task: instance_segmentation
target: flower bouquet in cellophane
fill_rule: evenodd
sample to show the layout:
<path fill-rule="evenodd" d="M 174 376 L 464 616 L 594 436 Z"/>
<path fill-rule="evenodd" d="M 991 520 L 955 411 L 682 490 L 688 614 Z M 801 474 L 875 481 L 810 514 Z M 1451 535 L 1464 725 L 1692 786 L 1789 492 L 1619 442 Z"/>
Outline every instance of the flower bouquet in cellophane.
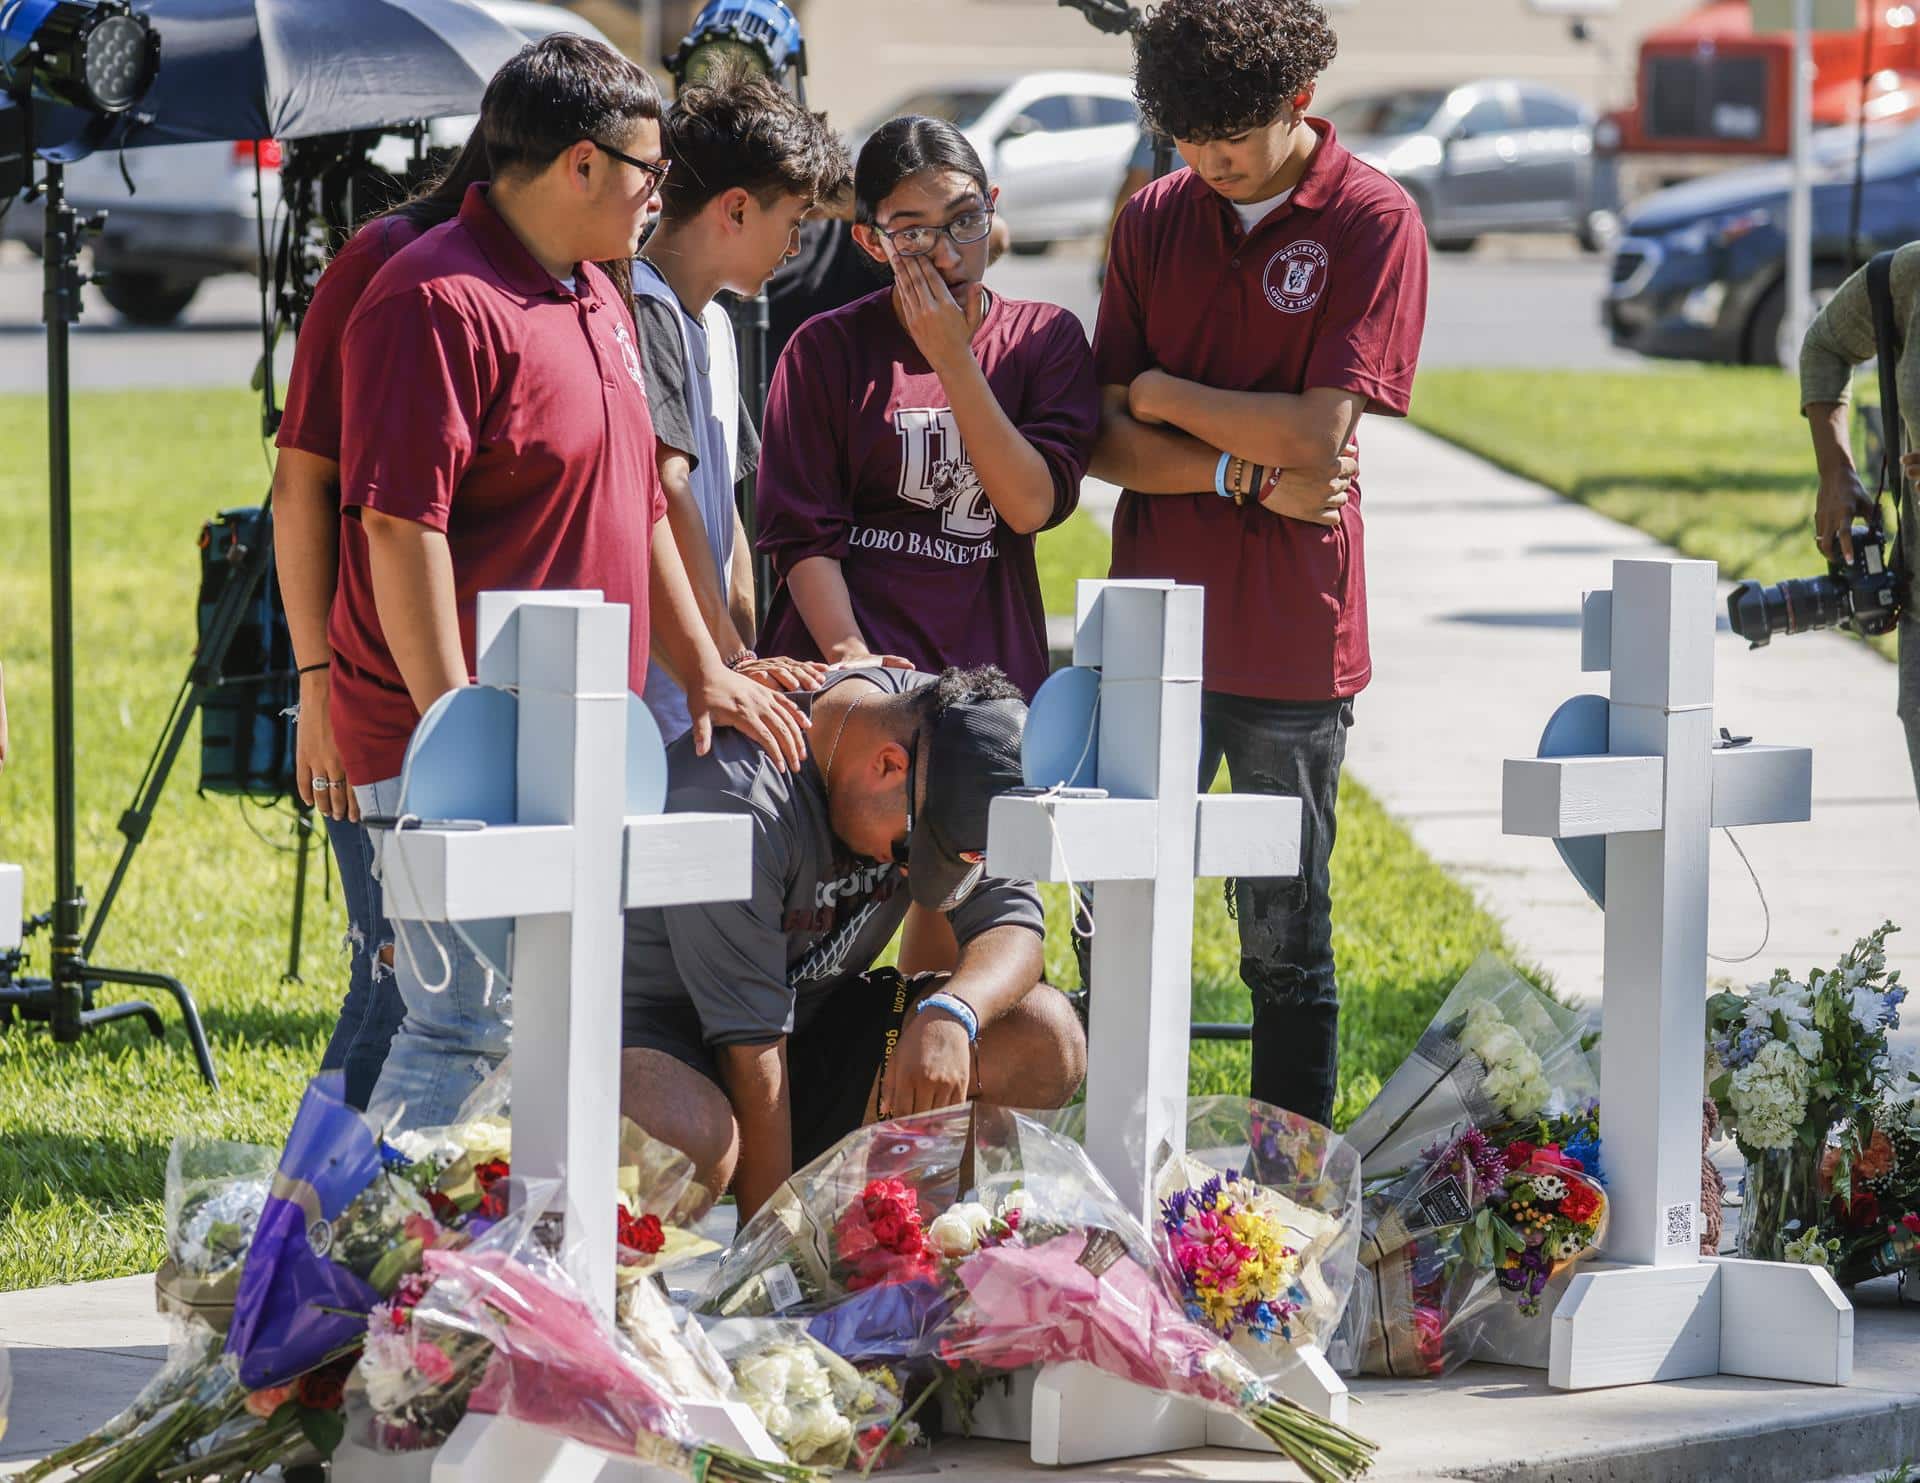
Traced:
<path fill-rule="evenodd" d="M 1082 1362 L 1136 1385 L 1200 1402 L 1249 1423 L 1319 1483 L 1358 1476 L 1371 1462 L 1373 1443 L 1278 1396 L 1219 1336 L 1188 1319 L 1178 1280 L 1149 1234 L 1127 1210 L 1080 1148 L 1034 1118 L 981 1106 L 975 1110 L 978 1202 L 986 1210 L 1017 1209 L 1019 1219 L 1005 1236 L 994 1235 L 954 1264 L 953 1276 L 965 1296 L 939 1331 L 939 1353 L 947 1363 L 1003 1372 L 1041 1364 Z"/>
<path fill-rule="evenodd" d="M 738 1235 L 705 1286 L 698 1311 L 716 1318 L 808 1315 L 835 1305 L 851 1294 L 872 1292 L 901 1307 L 878 1320 L 875 1334 L 897 1334 L 910 1316 L 907 1300 L 932 1302 L 941 1292 L 939 1261 L 928 1232 L 938 1216 L 957 1201 L 971 1122 L 969 1109 L 960 1107 L 872 1125 L 855 1131 L 814 1162 L 790 1177 Z"/>
<path fill-rule="evenodd" d="M 1304 1117 L 1244 1098 L 1212 1097 L 1184 1103 L 1184 1153 L 1163 1141 L 1153 1159 L 1154 1192 L 1159 1204 L 1157 1239 L 1181 1281 L 1187 1315 L 1229 1342 L 1263 1378 L 1274 1379 L 1297 1362 L 1297 1346 L 1326 1345 L 1338 1326 L 1351 1292 L 1359 1245 L 1359 1158 L 1340 1136 Z"/>
<path fill-rule="evenodd" d="M 1492 954 L 1482 954 L 1455 985 L 1410 1054 L 1343 1135 L 1361 1159 L 1365 1179 L 1397 1175 L 1428 1151 L 1470 1126 L 1494 1136 L 1506 1128 L 1520 1128 L 1598 1097 L 1597 1071 L 1582 1044 L 1587 1030 L 1585 1015 L 1557 1003 Z"/>

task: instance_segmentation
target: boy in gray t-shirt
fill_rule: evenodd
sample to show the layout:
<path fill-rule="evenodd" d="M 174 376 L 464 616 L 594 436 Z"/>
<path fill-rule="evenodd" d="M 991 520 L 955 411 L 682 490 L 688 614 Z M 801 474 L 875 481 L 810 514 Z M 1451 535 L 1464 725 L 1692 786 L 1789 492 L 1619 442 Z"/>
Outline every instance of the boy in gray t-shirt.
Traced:
<path fill-rule="evenodd" d="M 648 1131 L 689 1153 L 716 1194 L 731 1180 L 745 1219 L 785 1178 L 870 1117 L 922 1112 L 974 1097 L 1021 1106 L 1059 1106 L 1070 1098 L 1084 1071 L 1084 1035 L 1065 998 L 1041 983 L 1043 911 L 1032 883 L 981 878 L 991 797 L 1020 783 L 1019 740 L 1026 712 L 1017 690 L 993 667 L 933 675 L 875 667 L 833 673 L 818 692 L 795 698 L 810 708 L 809 759 L 794 773 L 776 767 L 743 738 L 722 731 L 704 758 L 684 739 L 669 749 L 669 811 L 738 812 L 754 820 L 752 896 L 746 901 L 633 911 L 628 918 L 624 995 L 623 1109 Z M 948 976 L 868 973 L 906 917 L 909 900 L 946 915 L 959 950 Z"/>

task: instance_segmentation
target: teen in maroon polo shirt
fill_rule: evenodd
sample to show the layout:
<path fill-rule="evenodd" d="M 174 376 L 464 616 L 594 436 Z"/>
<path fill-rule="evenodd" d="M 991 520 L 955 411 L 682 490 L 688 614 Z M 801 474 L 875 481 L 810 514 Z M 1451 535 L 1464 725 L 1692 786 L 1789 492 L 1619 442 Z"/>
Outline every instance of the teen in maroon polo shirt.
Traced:
<path fill-rule="evenodd" d="M 630 688 L 643 688 L 651 630 L 688 691 L 697 745 L 705 746 L 714 720 L 736 725 L 795 767 L 804 755 L 801 714 L 790 700 L 726 670 L 713 648 L 663 521 L 665 513 L 632 318 L 595 261 L 631 257 L 660 175 L 660 98 L 647 74 L 600 43 L 561 34 L 527 46 L 489 83 L 481 115 L 494 180 L 471 188 L 456 217 L 395 255 L 368 287 L 346 330 L 342 435 L 342 506 L 359 514 L 366 546 L 346 546 L 332 619 L 334 731 L 363 813 L 398 813 L 400 764 L 417 719 L 443 692 L 471 682 L 477 594 L 490 589 L 595 589 L 631 610 Z M 407 1009 L 370 1104 L 406 1127 L 447 1122 L 508 1042 L 507 993 L 461 935 L 433 946 L 402 929 L 398 980 Z M 438 973 L 443 949 L 450 961 L 444 985 L 422 984 L 418 965 Z"/>
<path fill-rule="evenodd" d="M 1187 167 L 1145 188 L 1117 221 L 1093 350 L 1107 409 L 1093 471 L 1125 487 L 1114 525 L 1114 577 L 1168 577 L 1206 588 L 1203 787 L 1224 757 L 1236 789 L 1298 796 L 1304 801 L 1301 877 L 1238 883 L 1243 976 L 1253 996 L 1253 1095 L 1328 1123 L 1336 1095 L 1338 1006 L 1328 893 L 1337 788 L 1354 695 L 1369 682 L 1361 492 L 1347 448 L 1363 412 L 1406 415 L 1424 319 L 1427 250 L 1420 216 L 1400 187 L 1341 148 L 1328 123 L 1307 117 L 1317 76 L 1334 57 L 1336 38 L 1317 0 L 1163 0 L 1136 35 L 1136 92 L 1147 126 L 1172 136 Z"/>

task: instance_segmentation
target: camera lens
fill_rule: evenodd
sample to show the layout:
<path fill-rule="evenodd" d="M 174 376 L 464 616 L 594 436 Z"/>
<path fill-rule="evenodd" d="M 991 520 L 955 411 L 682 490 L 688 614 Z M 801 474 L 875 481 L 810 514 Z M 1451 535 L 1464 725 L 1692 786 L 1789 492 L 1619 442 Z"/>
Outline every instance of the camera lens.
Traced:
<path fill-rule="evenodd" d="M 1775 633 L 1794 634 L 1838 625 L 1848 614 L 1846 582 L 1831 576 L 1800 579 L 1790 579 L 1768 587 L 1752 580 L 1739 583 L 1728 597 L 1728 615 L 1731 628 L 1754 647 L 1765 646 Z"/>

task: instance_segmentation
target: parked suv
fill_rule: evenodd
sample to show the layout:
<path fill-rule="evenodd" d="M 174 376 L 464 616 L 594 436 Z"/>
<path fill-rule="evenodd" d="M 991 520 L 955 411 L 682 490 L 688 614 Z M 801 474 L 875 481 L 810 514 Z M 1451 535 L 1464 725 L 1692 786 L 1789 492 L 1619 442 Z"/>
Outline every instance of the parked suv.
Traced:
<path fill-rule="evenodd" d="M 872 117 L 860 132 L 860 140 L 887 119 L 904 114 L 925 114 L 951 122 L 967 135 L 1001 194 L 1000 207 L 1013 234 L 1012 251 L 1041 254 L 1056 242 L 1101 237 L 1106 231 L 1114 196 L 1140 131 L 1129 78 L 1094 72 L 1038 72 L 1009 81 L 968 82 L 914 93 Z"/>
<path fill-rule="evenodd" d="M 168 145 L 91 155 L 67 168 L 68 196 L 81 211 L 106 210 L 105 230 L 91 239 L 91 252 L 101 294 L 128 322 L 151 326 L 169 325 L 187 308 L 206 279 L 228 273 L 258 273 L 260 229 L 255 200 L 256 178 L 269 231 L 279 206 L 280 143 L 266 140 Z M 531 0 L 474 0 L 480 7 L 532 40 L 563 30 L 607 40 L 596 27 L 564 8 Z M 6 233 L 38 251 L 43 228 L 38 202 L 20 204 L 6 216 Z M 478 118 L 432 120 L 428 144 L 458 148 Z M 411 150 L 396 138 L 376 152 L 375 162 L 402 168 Z"/>
<path fill-rule="evenodd" d="M 1343 99 L 1326 110 L 1344 145 L 1403 184 L 1420 208 L 1432 246 L 1441 251 L 1465 251 L 1487 232 L 1570 232 L 1591 252 L 1610 244 L 1617 212 L 1610 168 L 1593 150 L 1593 113 L 1578 99 L 1532 82 L 1485 79 L 1447 88 L 1410 88 Z"/>
<path fill-rule="evenodd" d="M 1614 344 L 1654 356 L 1710 361 L 1796 364 L 1799 346 L 1784 344 L 1786 235 L 1790 167 L 1782 163 L 1744 168 L 1680 184 L 1646 198 L 1631 214 L 1615 253 L 1602 313 Z M 1871 136 L 1865 159 L 1860 217 L 1859 258 L 1920 238 L 1920 126 L 1896 123 Z M 1853 186 L 1854 130 L 1823 130 L 1814 140 L 1813 281 L 1817 305 L 1848 273 Z"/>

